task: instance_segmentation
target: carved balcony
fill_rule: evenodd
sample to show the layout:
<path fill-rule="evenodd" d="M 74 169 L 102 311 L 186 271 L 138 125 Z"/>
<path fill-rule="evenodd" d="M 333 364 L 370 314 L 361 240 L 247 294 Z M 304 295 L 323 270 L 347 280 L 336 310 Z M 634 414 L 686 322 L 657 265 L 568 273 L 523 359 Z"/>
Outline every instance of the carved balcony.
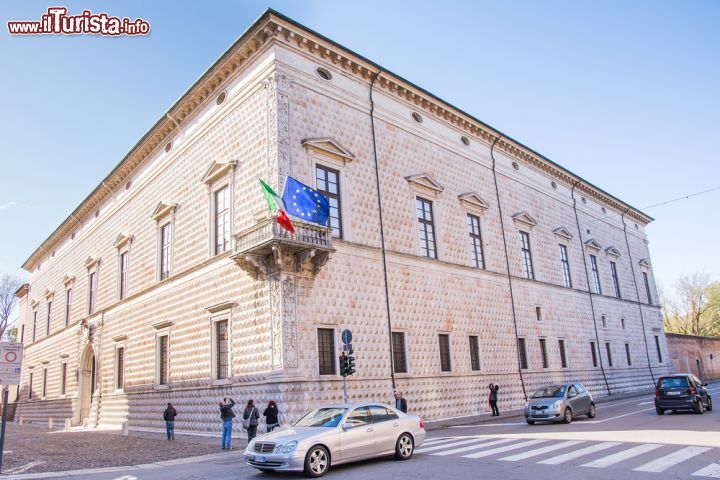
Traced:
<path fill-rule="evenodd" d="M 254 225 L 234 235 L 234 254 L 232 258 L 241 268 L 258 278 L 260 274 L 268 275 L 279 271 L 286 270 L 302 271 L 307 265 L 313 274 L 317 274 L 327 262 L 331 253 L 336 251 L 332 246 L 332 235 L 330 229 L 316 224 L 294 219 L 293 224 L 296 232 L 292 234 L 280 226 L 275 217 L 266 217 L 261 219 Z"/>

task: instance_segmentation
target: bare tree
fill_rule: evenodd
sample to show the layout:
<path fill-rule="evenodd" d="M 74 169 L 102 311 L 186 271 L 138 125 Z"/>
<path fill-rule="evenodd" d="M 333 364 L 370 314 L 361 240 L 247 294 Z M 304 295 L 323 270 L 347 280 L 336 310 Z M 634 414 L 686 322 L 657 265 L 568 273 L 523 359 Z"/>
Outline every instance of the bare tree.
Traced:
<path fill-rule="evenodd" d="M 711 282 L 708 275 L 699 273 L 694 274 L 681 276 L 676 283 L 674 293 L 671 297 L 662 292 L 661 298 L 664 323 L 666 331 L 684 334 L 702 336 L 720 336 L 720 284 Z"/>
<path fill-rule="evenodd" d="M 21 279 L 5 274 L 0 280 L 0 338 L 2 338 L 8 326 L 8 322 L 17 300 L 15 294 L 21 284 Z"/>

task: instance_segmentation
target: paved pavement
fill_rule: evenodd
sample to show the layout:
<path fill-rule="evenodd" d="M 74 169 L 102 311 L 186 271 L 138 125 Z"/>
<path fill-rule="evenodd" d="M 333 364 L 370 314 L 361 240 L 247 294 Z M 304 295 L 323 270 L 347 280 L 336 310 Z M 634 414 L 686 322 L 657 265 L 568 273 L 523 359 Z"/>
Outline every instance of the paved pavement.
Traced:
<path fill-rule="evenodd" d="M 432 432 L 410 461 L 402 462 L 391 459 L 372 460 L 332 469 L 326 478 L 346 477 L 361 480 L 367 479 L 488 478 L 547 480 L 576 479 L 646 479 L 650 480 L 720 478 L 720 412 L 714 411 L 701 415 L 679 413 L 656 416 L 651 396 L 641 396 L 600 404 L 596 419 L 577 419 L 570 425 L 552 424 L 528 426 L 522 418 L 512 417 L 476 425 L 459 425 Z M 82 475 L 74 475 L 69 478 L 106 480 L 217 479 L 303 478 L 294 474 L 263 474 L 243 465 L 241 451 L 234 451 L 194 460 L 190 459 Z M 720 394 L 720 383 L 710 386 L 711 393 Z"/>

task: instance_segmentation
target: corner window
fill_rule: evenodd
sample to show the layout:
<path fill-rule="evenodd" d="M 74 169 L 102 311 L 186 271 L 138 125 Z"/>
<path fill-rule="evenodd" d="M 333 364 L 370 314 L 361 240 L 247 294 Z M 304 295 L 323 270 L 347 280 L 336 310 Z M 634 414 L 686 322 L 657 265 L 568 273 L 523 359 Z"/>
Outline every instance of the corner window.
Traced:
<path fill-rule="evenodd" d="M 405 345 L 405 333 L 401 332 L 392 332 L 392 345 L 393 363 L 394 373 L 407 373 L 407 363 Z"/>
<path fill-rule="evenodd" d="M 469 233 L 471 248 L 471 263 L 473 267 L 478 268 L 485 269 L 485 264 L 482 239 L 480 227 L 480 220 L 478 216 L 471 214 L 467 214 L 468 221 Z"/>
<path fill-rule="evenodd" d="M 572 283 L 567 248 L 565 245 L 561 244 L 559 245 L 560 251 L 561 265 L 562 267 L 564 286 L 568 288 L 572 288 Z"/>
<path fill-rule="evenodd" d="M 329 219 L 329 225 L 335 238 L 343 239 L 343 233 L 341 203 L 340 176 L 339 171 L 320 165 L 316 165 L 316 190 L 327 198 L 330 206 Z"/>
<path fill-rule="evenodd" d="M 439 334 L 439 347 L 440 355 L 441 371 L 446 372 L 451 371 L 451 360 L 450 349 L 449 334 Z"/>
<path fill-rule="evenodd" d="M 227 185 L 213 192 L 213 203 L 214 219 L 213 223 L 214 241 L 214 254 L 216 255 L 224 252 L 228 250 L 230 246 L 231 225 L 230 224 L 230 187 Z"/>
<path fill-rule="evenodd" d="M 429 258 L 436 259 L 437 255 L 435 233 L 432 202 L 420 197 L 416 197 L 416 209 L 418 221 L 419 238 L 421 254 Z"/>
<path fill-rule="evenodd" d="M 319 375 L 335 375 L 337 372 L 335 354 L 335 343 L 334 345 L 335 330 L 326 328 L 317 328 L 318 346 L 318 353 Z"/>
<path fill-rule="evenodd" d="M 524 272 L 527 278 L 533 280 L 535 279 L 532 258 L 531 250 L 529 233 L 520 230 L 521 246 L 522 258 L 523 262 Z"/>

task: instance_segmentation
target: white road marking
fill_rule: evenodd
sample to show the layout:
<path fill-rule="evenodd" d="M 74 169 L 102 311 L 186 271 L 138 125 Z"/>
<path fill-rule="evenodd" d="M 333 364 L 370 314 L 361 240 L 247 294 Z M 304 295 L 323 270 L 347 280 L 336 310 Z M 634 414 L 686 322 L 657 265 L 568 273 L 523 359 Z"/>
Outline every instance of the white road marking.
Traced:
<path fill-rule="evenodd" d="M 423 442 L 423 446 L 440 443 L 443 442 L 447 442 L 453 440 L 457 440 L 457 438 L 455 437 L 444 437 L 440 438 L 433 438 L 427 439 Z"/>
<path fill-rule="evenodd" d="M 621 445 L 621 442 L 604 442 L 594 445 L 578 450 L 557 456 L 539 462 L 537 463 L 544 464 L 555 465 L 559 464 L 593 453 L 611 448 L 615 446 Z"/>
<path fill-rule="evenodd" d="M 649 401 L 645 402 L 642 402 L 638 403 L 638 406 L 640 406 L 652 404 L 655 402 L 653 401 Z"/>
<path fill-rule="evenodd" d="M 691 474 L 694 476 L 701 476 L 715 478 L 720 478 L 720 463 L 716 462 L 707 466 L 702 469 Z"/>
<path fill-rule="evenodd" d="M 521 453 L 499 459 L 505 461 L 516 461 L 525 459 L 544 454 L 552 451 L 559 450 L 564 448 L 573 446 L 579 444 L 586 443 L 583 441 L 567 441 L 556 444 L 547 446 L 526 452 Z"/>
<path fill-rule="evenodd" d="M 614 465 L 628 459 L 638 456 L 656 449 L 662 446 L 661 444 L 642 444 L 624 451 L 609 455 L 588 463 L 581 465 L 585 467 L 604 468 Z"/>
<path fill-rule="evenodd" d="M 500 447 L 488 450 L 484 450 L 479 452 L 462 456 L 465 458 L 480 458 L 489 456 L 504 452 L 518 449 L 538 444 L 547 442 L 549 440 L 530 440 L 527 441 L 502 447 Z"/>
<path fill-rule="evenodd" d="M 472 425 L 463 425 L 451 426 L 447 428 L 467 428 L 486 427 L 509 426 L 526 425 L 526 422 L 515 422 L 511 423 L 491 423 Z"/>
<path fill-rule="evenodd" d="M 493 441 L 476 444 L 451 450 L 434 453 L 432 455 L 444 456 L 463 452 L 473 450 L 477 450 L 481 448 L 485 448 L 489 446 L 513 442 L 517 439 L 499 439 Z"/>
<path fill-rule="evenodd" d="M 675 465 L 712 449 L 708 447 L 689 446 L 665 456 L 664 456 L 633 469 L 634 471 L 653 472 L 657 473 L 662 472 Z"/>
<path fill-rule="evenodd" d="M 424 447 L 415 450 L 415 453 L 422 453 L 458 446 L 466 445 L 472 443 L 477 443 L 484 442 L 491 439 L 487 438 L 473 438 L 465 440 L 449 443 L 445 443 L 441 445 L 432 445 L 426 448 Z"/>
<path fill-rule="evenodd" d="M 593 420 L 584 422 L 582 423 L 590 424 L 603 423 L 609 421 L 615 420 L 621 418 L 639 413 L 645 412 L 647 411 L 654 410 L 654 406 L 653 408 L 650 408 L 636 411 L 621 415 L 601 420 Z"/>

